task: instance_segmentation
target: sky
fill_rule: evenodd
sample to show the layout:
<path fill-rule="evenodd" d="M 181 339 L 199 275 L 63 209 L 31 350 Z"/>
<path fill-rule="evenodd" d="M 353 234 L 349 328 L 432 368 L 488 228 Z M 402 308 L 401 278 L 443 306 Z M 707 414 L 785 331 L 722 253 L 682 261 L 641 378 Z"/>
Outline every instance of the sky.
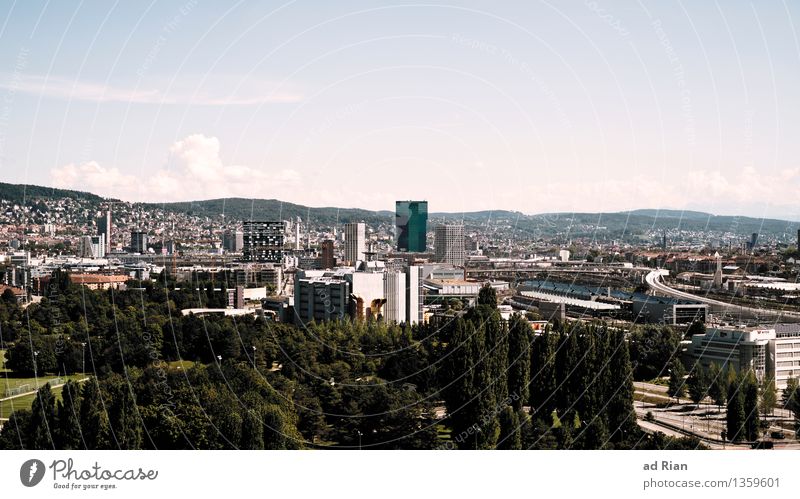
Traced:
<path fill-rule="evenodd" d="M 271 198 L 308 205 L 392 210 L 396 199 L 427 199 L 432 213 L 503 209 L 526 213 L 619 211 L 642 208 L 687 209 L 714 213 L 800 220 L 800 4 L 784 1 L 638 1 L 634 0 L 399 2 L 365 1 L 212 2 L 204 0 L 154 1 L 4 1 L 0 2 L 0 181 L 77 189 L 126 200 L 160 202 L 228 197 Z"/>

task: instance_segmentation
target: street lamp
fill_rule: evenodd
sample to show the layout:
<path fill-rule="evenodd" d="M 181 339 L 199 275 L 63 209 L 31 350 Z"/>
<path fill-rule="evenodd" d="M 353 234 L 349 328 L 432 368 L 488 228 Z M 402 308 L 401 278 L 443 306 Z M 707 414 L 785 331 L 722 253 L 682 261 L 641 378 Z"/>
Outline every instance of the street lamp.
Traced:
<path fill-rule="evenodd" d="M 38 376 L 38 359 L 39 351 L 34 351 L 34 377 L 37 378 Z"/>
<path fill-rule="evenodd" d="M 82 347 L 82 373 L 86 374 L 85 373 L 85 351 L 86 343 L 84 342 L 81 343 Z"/>
<path fill-rule="evenodd" d="M 362 450 L 362 435 L 363 435 L 361 431 L 357 429 L 356 432 L 358 434 L 359 450 Z"/>
<path fill-rule="evenodd" d="M 256 351 L 257 349 L 255 345 L 252 346 L 253 354 L 253 359 L 254 369 L 257 369 L 256 364 Z"/>

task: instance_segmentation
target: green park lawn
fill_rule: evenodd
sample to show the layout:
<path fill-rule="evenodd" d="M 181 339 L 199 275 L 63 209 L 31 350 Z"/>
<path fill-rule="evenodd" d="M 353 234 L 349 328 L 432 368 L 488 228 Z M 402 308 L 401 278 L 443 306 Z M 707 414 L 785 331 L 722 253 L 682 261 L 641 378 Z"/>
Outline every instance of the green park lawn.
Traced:
<path fill-rule="evenodd" d="M 60 377 L 55 375 L 49 374 L 44 375 L 37 378 L 31 377 L 22 377 L 24 378 L 13 377 L 9 371 L 0 372 L 0 398 L 7 398 L 6 391 L 12 389 L 26 386 L 30 389 L 25 391 L 33 391 L 44 385 L 54 379 Z M 86 376 L 82 374 L 75 374 L 66 376 L 60 376 L 63 383 L 69 380 L 76 380 L 85 378 Z"/>
<path fill-rule="evenodd" d="M 36 395 L 35 393 L 0 402 L 0 419 L 7 419 L 13 411 L 21 409 L 30 409 Z M 52 389 L 52 391 L 57 400 L 61 400 L 62 387 Z"/>

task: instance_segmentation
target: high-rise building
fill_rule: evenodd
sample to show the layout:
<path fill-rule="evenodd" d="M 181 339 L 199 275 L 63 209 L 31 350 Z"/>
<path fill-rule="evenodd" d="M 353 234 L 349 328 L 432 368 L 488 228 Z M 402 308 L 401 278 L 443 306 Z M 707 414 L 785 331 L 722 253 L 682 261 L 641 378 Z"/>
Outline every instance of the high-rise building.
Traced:
<path fill-rule="evenodd" d="M 365 259 L 366 245 L 366 227 L 364 222 L 357 223 L 346 223 L 344 227 L 345 246 L 344 257 L 349 264 L 353 264 L 357 261 L 361 261 Z"/>
<path fill-rule="evenodd" d="M 327 239 L 322 242 L 321 249 L 320 265 L 322 269 L 333 269 L 336 265 L 336 260 L 334 250 L 334 241 L 331 239 Z"/>
<path fill-rule="evenodd" d="M 97 219 L 97 236 L 103 235 L 105 239 L 105 246 L 104 251 L 106 254 L 111 252 L 112 221 L 112 214 L 111 210 L 107 210 L 104 215 Z"/>
<path fill-rule="evenodd" d="M 148 236 L 147 232 L 139 231 L 132 231 L 131 234 L 131 251 L 135 253 L 146 253 L 148 248 Z"/>
<path fill-rule="evenodd" d="M 444 224 L 436 226 L 435 231 L 435 258 L 437 262 L 446 263 L 457 266 L 463 266 L 465 258 L 464 241 L 464 225 Z"/>
<path fill-rule="evenodd" d="M 105 235 L 99 235 L 97 236 L 82 236 L 79 242 L 78 256 L 82 258 L 104 258 L 106 255 L 106 248 Z"/>
<path fill-rule="evenodd" d="M 399 324 L 406 321 L 407 316 L 406 287 L 406 274 L 399 272 L 386 272 L 383 277 L 383 289 L 385 300 L 385 304 L 382 308 L 382 315 L 384 320 L 388 323 L 394 322 Z"/>
<path fill-rule="evenodd" d="M 294 249 L 298 252 L 301 248 L 301 218 L 297 216 L 295 224 L 295 244 Z"/>
<path fill-rule="evenodd" d="M 239 230 L 231 231 L 233 230 L 226 230 L 223 234 L 223 249 L 229 252 L 236 253 L 243 251 L 244 246 L 244 233 Z"/>
<path fill-rule="evenodd" d="M 284 241 L 286 229 L 286 223 L 282 221 L 246 221 L 243 225 L 243 242 L 244 260 L 254 262 L 263 262 L 282 263 L 284 254 Z"/>
<path fill-rule="evenodd" d="M 756 246 L 758 237 L 758 233 L 755 233 L 755 232 L 751 234 L 750 247 L 751 250 L 754 250 Z"/>
<path fill-rule="evenodd" d="M 428 211 L 428 206 L 427 201 L 396 201 L 396 207 L 395 216 L 397 236 L 397 251 L 420 252 L 426 251 L 426 242 Z"/>
<path fill-rule="evenodd" d="M 405 299 L 406 309 L 405 323 L 411 325 L 423 322 L 423 308 L 422 285 L 423 281 L 422 277 L 423 267 L 411 265 L 406 272 L 405 287 L 406 301 Z"/>

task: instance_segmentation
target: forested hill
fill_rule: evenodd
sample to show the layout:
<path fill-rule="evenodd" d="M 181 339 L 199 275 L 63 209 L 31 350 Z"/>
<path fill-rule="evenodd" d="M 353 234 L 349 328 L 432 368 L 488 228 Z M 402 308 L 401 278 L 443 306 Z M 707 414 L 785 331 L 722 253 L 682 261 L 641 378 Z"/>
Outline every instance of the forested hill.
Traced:
<path fill-rule="evenodd" d="M 326 225 L 333 225 L 350 222 L 362 221 L 371 224 L 394 222 L 394 213 L 389 211 L 375 211 L 353 208 L 319 207 L 310 207 L 271 199 L 223 198 L 200 201 L 152 204 L 144 204 L 143 206 L 163 209 L 168 211 L 200 216 L 217 217 L 224 214 L 227 219 L 234 220 L 263 219 L 280 219 L 287 220 L 299 217 L 303 220 L 309 220 Z"/>
<path fill-rule="evenodd" d="M 91 193 L 78 191 L 31 185 L 13 184 L 4 183 L 0 182 L 0 200 L 6 200 L 13 203 L 21 204 L 34 201 L 40 199 L 51 199 L 70 198 L 91 201 L 101 202 L 106 199 Z"/>

